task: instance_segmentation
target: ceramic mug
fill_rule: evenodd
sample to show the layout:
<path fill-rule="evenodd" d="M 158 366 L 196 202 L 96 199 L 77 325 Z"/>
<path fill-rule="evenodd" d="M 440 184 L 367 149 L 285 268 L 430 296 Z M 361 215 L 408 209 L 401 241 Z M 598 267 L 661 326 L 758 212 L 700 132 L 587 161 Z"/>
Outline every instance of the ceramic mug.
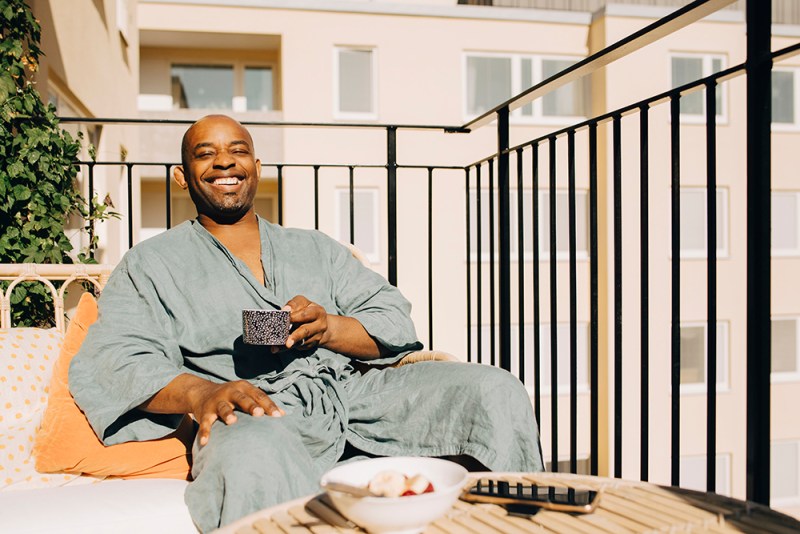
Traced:
<path fill-rule="evenodd" d="M 252 345 L 262 345 L 277 346 L 284 345 L 290 333 L 290 312 L 282 310 L 248 309 L 242 311 L 243 333 L 243 337 L 244 343 Z"/>

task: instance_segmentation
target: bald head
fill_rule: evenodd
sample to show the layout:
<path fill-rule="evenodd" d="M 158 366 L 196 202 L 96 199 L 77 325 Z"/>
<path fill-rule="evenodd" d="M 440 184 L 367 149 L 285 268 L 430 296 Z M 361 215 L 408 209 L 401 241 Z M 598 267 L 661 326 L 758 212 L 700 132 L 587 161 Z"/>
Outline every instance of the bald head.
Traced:
<path fill-rule="evenodd" d="M 228 123 L 234 125 L 240 129 L 244 139 L 248 142 L 250 147 L 254 147 L 251 135 L 247 129 L 237 121 L 229 116 L 218 114 L 214 114 L 203 117 L 192 124 L 183 135 L 181 146 L 181 158 L 182 164 L 185 168 L 188 164 L 190 153 L 195 147 L 193 141 L 194 133 L 200 126 L 207 126 L 212 128 L 216 125 Z"/>

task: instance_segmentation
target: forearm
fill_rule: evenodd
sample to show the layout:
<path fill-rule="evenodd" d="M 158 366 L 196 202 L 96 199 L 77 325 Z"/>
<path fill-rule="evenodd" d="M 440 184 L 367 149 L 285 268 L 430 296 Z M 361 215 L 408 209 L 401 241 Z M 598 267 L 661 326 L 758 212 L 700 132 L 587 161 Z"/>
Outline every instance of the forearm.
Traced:
<path fill-rule="evenodd" d="M 181 374 L 174 379 L 161 390 L 138 407 L 145 412 L 163 414 L 182 414 L 193 413 L 193 401 L 199 397 L 204 390 L 214 387 L 214 382 L 189 374 Z"/>
<path fill-rule="evenodd" d="M 147 401 L 138 407 L 145 411 L 155 413 L 191 413 L 199 424 L 198 437 L 200 445 L 204 445 L 208 442 L 212 424 L 219 419 L 229 425 L 235 423 L 237 419 L 235 409 L 256 417 L 267 415 L 279 417 L 285 413 L 261 390 L 244 380 L 221 383 L 216 383 L 188 374 L 181 374 Z"/>
<path fill-rule="evenodd" d="M 389 351 L 370 336 L 362 324 L 356 319 L 349 317 L 327 314 L 328 329 L 321 345 L 332 351 L 359 359 L 374 359 L 387 355 Z"/>

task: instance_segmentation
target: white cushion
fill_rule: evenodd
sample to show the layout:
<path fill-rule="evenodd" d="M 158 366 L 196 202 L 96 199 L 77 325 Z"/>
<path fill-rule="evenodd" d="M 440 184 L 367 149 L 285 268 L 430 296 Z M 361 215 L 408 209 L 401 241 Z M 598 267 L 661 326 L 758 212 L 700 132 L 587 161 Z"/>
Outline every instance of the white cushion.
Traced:
<path fill-rule="evenodd" d="M 47 396 L 54 363 L 58 357 L 64 336 L 57 329 L 23 328 L 0 329 L 0 389 L 2 396 L 0 403 L 0 490 L 59 486 L 78 478 L 76 474 L 40 474 L 35 471 L 32 450 L 35 434 L 47 403 Z"/>
<path fill-rule="evenodd" d="M 170 479 L 147 479 L 125 480 L 115 479 L 87 485 L 0 492 L 0 532 L 27 533 L 81 534 L 130 533 L 197 533 L 184 502 L 184 491 L 188 483 L 182 480 Z"/>

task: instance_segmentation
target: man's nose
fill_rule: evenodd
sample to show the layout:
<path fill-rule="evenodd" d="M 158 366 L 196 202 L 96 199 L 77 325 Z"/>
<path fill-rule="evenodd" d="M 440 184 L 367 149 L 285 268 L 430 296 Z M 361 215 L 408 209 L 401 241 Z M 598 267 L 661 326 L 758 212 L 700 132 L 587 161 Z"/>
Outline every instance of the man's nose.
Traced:
<path fill-rule="evenodd" d="M 225 151 L 220 151 L 217 155 L 214 161 L 214 167 L 217 168 L 227 169 L 235 165 L 235 160 L 229 152 Z"/>

